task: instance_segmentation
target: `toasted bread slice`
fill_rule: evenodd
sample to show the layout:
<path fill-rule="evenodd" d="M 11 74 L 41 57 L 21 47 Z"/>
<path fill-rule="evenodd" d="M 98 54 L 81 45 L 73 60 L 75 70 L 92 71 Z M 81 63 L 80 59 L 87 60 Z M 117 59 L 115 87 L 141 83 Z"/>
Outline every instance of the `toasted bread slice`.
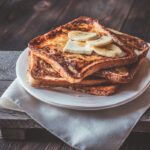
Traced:
<path fill-rule="evenodd" d="M 133 51 L 135 52 L 138 57 L 138 59 L 145 57 L 148 52 L 149 48 L 148 44 L 143 40 L 137 37 L 133 36 L 120 32 L 117 31 L 112 29 L 108 29 L 111 34 L 115 36 L 123 43 Z"/>
<path fill-rule="evenodd" d="M 71 88 L 69 89 L 85 93 L 95 95 L 104 96 L 113 95 L 111 94 L 115 93 L 116 89 L 117 89 L 118 85 L 104 85 L 106 84 L 97 86 L 95 85 L 87 86 L 83 86 L 80 84 L 76 85 L 78 84 L 72 86 L 68 84 L 65 84 L 61 82 L 59 85 L 58 82 L 53 81 L 47 82 L 43 82 L 43 81 L 32 78 L 31 74 L 28 71 L 28 75 L 27 80 L 30 85 L 37 88 L 47 89 L 51 89 L 53 87 L 62 87 Z"/>
<path fill-rule="evenodd" d="M 123 83 L 127 83 L 131 81 L 133 79 L 139 68 L 141 63 L 142 63 L 143 59 L 146 55 L 148 50 L 148 46 L 145 45 L 145 42 L 142 40 L 136 37 L 131 36 L 117 31 L 110 29 L 108 29 L 112 32 L 116 34 L 119 34 L 120 38 L 121 39 L 122 39 L 127 43 L 127 46 L 130 46 L 133 50 L 136 49 L 136 50 L 139 49 L 139 54 L 138 56 L 139 58 L 137 62 L 126 67 L 118 67 L 107 69 L 102 70 L 95 73 L 94 76 L 95 76 L 107 79 L 113 82 Z M 49 78 L 48 83 L 47 80 L 43 78 L 42 79 L 43 75 L 41 77 L 41 75 L 37 77 L 36 78 L 34 74 L 32 78 L 32 76 L 29 71 L 28 76 L 28 80 L 30 83 L 31 84 L 35 86 L 36 84 L 39 85 L 39 83 L 45 85 L 45 84 L 41 83 L 46 81 L 46 83 L 50 86 L 68 86 L 69 84 L 62 78 L 60 76 L 48 63 L 47 68 L 50 66 L 51 73 L 50 71 L 48 75 L 47 73 L 47 79 Z M 79 84 L 75 84 L 79 86 L 84 85 L 91 85 L 101 84 L 105 82 L 109 82 L 103 79 L 95 80 L 94 81 L 91 77 L 90 80 L 85 80 Z M 34 62 L 37 62 L 37 58 L 34 56 L 35 57 Z M 43 70 L 41 69 L 37 70 L 39 71 Z M 127 41 L 131 41 L 133 42 L 128 42 L 128 44 Z M 36 68 L 35 66 L 33 70 L 35 69 Z M 40 81 L 39 79 L 40 77 Z M 58 81 L 60 82 L 57 82 Z"/>
<path fill-rule="evenodd" d="M 133 64 L 129 65 L 125 67 L 117 67 L 109 69 L 106 69 L 98 71 L 95 75 L 99 77 L 105 77 L 103 78 L 108 79 L 113 82 L 123 83 L 127 83 L 131 81 L 134 77 L 139 69 L 141 64 L 146 56 L 147 52 L 148 52 L 149 48 L 146 42 L 141 39 L 137 37 L 131 36 L 124 33 L 122 33 L 112 29 L 108 29 L 110 32 L 116 36 L 131 49 L 137 54 L 138 58 L 137 62 L 136 62 Z"/>
<path fill-rule="evenodd" d="M 84 86 L 99 85 L 107 83 L 111 83 L 109 81 L 103 78 L 98 77 L 94 76 L 91 76 L 86 78 L 79 83 L 76 83 L 72 84 L 68 82 L 63 78 L 52 68 L 50 64 L 47 63 L 43 60 L 32 54 L 34 53 L 30 52 L 29 53 L 29 68 L 27 76 L 27 80 L 30 85 L 36 87 L 55 87 L 59 86 L 63 87 L 67 87 L 72 85 L 73 86 Z"/>
<path fill-rule="evenodd" d="M 107 96 L 111 95 L 116 92 L 116 88 L 117 89 L 119 85 L 115 85 L 111 84 L 113 85 L 106 85 L 98 86 L 84 87 L 70 87 L 70 89 L 81 92 L 89 94 L 95 95 L 99 96 L 97 95 L 102 96 Z"/>
<path fill-rule="evenodd" d="M 101 69 L 109 68 L 127 65 L 132 63 L 136 61 L 137 57 L 135 53 L 125 44 L 121 41 L 119 39 L 117 36 L 108 30 L 103 27 L 98 21 L 91 18 L 85 17 L 80 17 L 76 19 L 45 34 L 34 39 L 29 42 L 29 47 L 35 55 L 46 61 L 47 63 L 51 64 L 54 69 L 55 70 L 66 80 L 71 83 L 75 83 L 80 82 L 86 77 L 96 72 Z M 113 40 L 113 43 L 119 46 L 126 54 L 126 56 L 117 58 L 113 58 L 101 56 L 93 52 L 90 56 L 82 54 L 65 53 L 64 54 L 63 49 L 66 44 L 68 40 L 68 32 L 74 30 L 91 32 L 95 32 L 99 35 L 111 36 Z"/>
<path fill-rule="evenodd" d="M 116 83 L 129 83 L 131 80 L 132 82 L 132 80 L 138 71 L 140 67 L 142 62 L 143 62 L 144 58 L 142 59 L 141 59 L 137 62 L 128 66 L 124 67 L 120 67 L 107 69 L 103 70 L 100 71 L 95 73 L 94 75 L 98 77 L 102 77 Z"/>
<path fill-rule="evenodd" d="M 97 78 L 93 76 L 91 76 L 86 79 L 85 79 L 79 83 L 76 83 L 72 84 L 66 81 L 48 64 L 43 60 L 42 60 L 36 56 L 33 55 L 32 52 L 29 52 L 29 68 L 27 76 L 27 80 L 30 85 L 34 87 L 48 89 L 52 87 L 69 87 L 70 89 L 86 93 L 88 94 L 97 95 L 107 96 L 113 94 L 116 90 L 118 86 L 119 85 L 104 85 L 106 84 L 110 84 L 110 82 L 108 80 L 100 78 Z M 96 86 L 97 85 L 99 86 Z"/>
<path fill-rule="evenodd" d="M 108 80 L 100 78 L 97 78 L 93 76 L 91 76 L 83 80 L 79 83 L 76 83 L 72 84 L 66 81 L 52 68 L 50 64 L 48 64 L 43 60 L 42 60 L 36 56 L 33 55 L 31 51 L 29 54 L 29 68 L 27 76 L 27 81 L 30 85 L 34 87 L 48 89 L 52 87 L 68 87 L 74 90 L 86 93 L 88 94 L 97 95 L 107 96 L 113 94 L 116 90 L 118 86 L 119 85 L 104 85 L 107 84 L 112 84 Z"/>

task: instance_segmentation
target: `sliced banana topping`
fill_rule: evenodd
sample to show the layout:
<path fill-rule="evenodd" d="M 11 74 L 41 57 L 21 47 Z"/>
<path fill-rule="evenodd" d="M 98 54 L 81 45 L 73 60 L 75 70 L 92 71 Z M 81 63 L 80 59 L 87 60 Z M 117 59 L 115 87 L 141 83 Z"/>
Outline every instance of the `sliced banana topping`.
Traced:
<path fill-rule="evenodd" d="M 111 45 L 108 45 L 104 47 L 98 47 L 94 46 L 92 47 L 93 51 L 94 51 L 98 54 L 103 56 L 115 58 L 116 57 L 121 57 L 126 56 L 126 53 L 123 51 L 117 46 L 113 44 L 109 44 Z"/>
<path fill-rule="evenodd" d="M 97 38 L 99 39 L 86 41 L 88 45 L 89 44 L 91 46 L 104 46 L 112 43 L 113 41 L 113 39 L 109 36 L 100 36 L 102 37 Z"/>
<path fill-rule="evenodd" d="M 70 31 L 68 34 L 68 38 L 72 40 L 79 41 L 84 41 L 93 39 L 97 37 L 97 34 L 93 32 L 89 32 L 75 31 Z"/>
<path fill-rule="evenodd" d="M 137 56 L 141 54 L 143 52 L 136 49 L 134 51 Z"/>
<path fill-rule="evenodd" d="M 66 44 L 63 50 L 65 52 L 81 54 L 91 55 L 93 51 L 100 55 L 108 57 L 113 57 L 111 58 L 120 57 L 126 56 L 126 53 L 119 48 L 121 47 L 119 47 L 114 44 L 112 44 L 113 40 L 110 36 L 98 36 L 97 33 L 91 32 L 74 31 L 70 31 L 68 34 L 68 37 L 69 39 Z"/>
<path fill-rule="evenodd" d="M 92 53 L 92 49 L 86 46 L 88 45 L 84 42 L 76 41 L 68 40 L 67 44 L 66 45 L 63 50 L 65 52 L 74 53 L 81 54 L 85 54 L 90 55 Z"/>

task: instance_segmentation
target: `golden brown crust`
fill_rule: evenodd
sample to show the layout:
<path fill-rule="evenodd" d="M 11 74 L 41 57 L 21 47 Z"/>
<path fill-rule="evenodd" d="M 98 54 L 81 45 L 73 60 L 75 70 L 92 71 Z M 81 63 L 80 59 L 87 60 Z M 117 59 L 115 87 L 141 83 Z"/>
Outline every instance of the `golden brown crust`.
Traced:
<path fill-rule="evenodd" d="M 108 30 L 103 27 L 98 21 L 91 18 L 85 17 L 80 17 L 56 29 L 49 32 L 30 41 L 29 46 L 29 48 L 31 48 L 35 55 L 41 58 L 53 66 L 58 73 L 69 82 L 73 83 L 78 82 L 79 82 L 84 78 L 87 76 L 96 72 L 100 69 L 110 68 L 113 67 L 122 66 L 133 63 L 137 60 L 137 57 L 133 51 L 123 43 L 113 34 Z M 93 53 L 91 56 L 75 54 L 62 53 L 64 52 L 62 50 L 68 39 L 67 35 L 70 30 L 74 30 L 89 31 L 96 32 L 99 34 L 108 35 L 112 36 L 113 39 L 115 43 L 119 46 L 125 51 L 127 55 L 126 57 L 118 58 L 114 58 L 103 57 Z M 72 68 L 71 70 L 68 68 Z"/>
<path fill-rule="evenodd" d="M 107 80 L 102 78 L 98 78 L 93 76 L 88 77 L 80 82 L 81 83 L 74 83 L 72 84 L 68 82 L 63 78 L 52 68 L 50 64 L 47 63 L 43 60 L 34 55 L 33 54 L 30 50 L 29 53 L 29 69 L 27 77 L 27 80 L 30 85 L 36 87 L 54 87 L 58 86 L 65 87 L 72 85 L 73 86 L 82 86 L 99 85 L 109 83 L 111 83 Z"/>
<path fill-rule="evenodd" d="M 29 71 L 27 74 L 27 81 L 31 86 L 36 87 L 45 87 L 43 86 L 48 87 L 67 87 L 71 85 L 77 87 L 82 87 L 94 85 L 101 85 L 109 83 L 112 83 L 108 80 L 104 79 L 101 78 L 96 80 L 97 79 L 90 80 L 86 79 L 82 81 L 79 83 L 74 83 L 72 84 L 66 81 L 62 78 L 58 79 L 60 78 L 51 78 L 50 80 L 50 76 L 48 80 L 44 79 L 33 78 L 33 75 L 32 77 Z"/>
<path fill-rule="evenodd" d="M 112 93 L 116 93 L 115 92 L 118 87 L 118 85 L 105 85 L 103 86 L 98 86 L 84 87 L 70 87 L 70 89 L 81 92 L 94 95 L 104 96 L 108 96 L 114 94 Z"/>
<path fill-rule="evenodd" d="M 108 29 L 111 33 L 118 37 L 122 42 L 126 44 L 126 46 L 130 47 L 130 48 L 133 52 L 135 49 L 139 51 L 140 53 L 138 57 L 138 61 L 135 63 L 125 67 L 126 71 L 125 72 L 121 71 L 119 73 L 119 68 L 114 68 L 102 70 L 96 73 L 95 75 L 99 77 L 103 77 L 113 82 L 123 83 L 127 83 L 131 81 L 133 79 L 140 67 L 140 65 L 143 61 L 146 56 L 147 52 L 148 52 L 149 48 L 146 42 L 141 39 L 140 38 L 129 35 L 128 35 L 124 33 L 119 32 L 112 29 Z"/>
<path fill-rule="evenodd" d="M 148 52 L 149 48 L 147 43 L 143 40 L 137 37 L 133 36 L 120 32 L 118 33 L 119 32 L 112 29 L 107 29 L 109 30 L 111 34 L 115 35 L 118 39 L 133 51 L 136 49 L 139 51 L 141 51 L 141 53 L 138 57 L 139 59 L 145 57 Z"/>
<path fill-rule="evenodd" d="M 137 62 L 128 66 L 121 68 L 123 67 L 118 68 L 114 68 L 102 70 L 98 72 L 95 73 L 95 76 L 104 78 L 109 80 L 113 82 L 120 83 L 128 83 L 132 81 L 138 71 L 140 67 L 142 62 L 143 62 L 144 58 L 142 59 L 141 59 Z M 125 71 L 122 71 L 122 69 L 125 69 Z"/>
<path fill-rule="evenodd" d="M 124 72 L 120 71 L 119 73 L 118 69 L 119 70 L 118 68 L 114 68 L 106 69 L 96 72 L 95 75 L 96 76 L 100 77 L 105 78 L 113 82 L 123 83 L 127 83 L 131 81 L 133 79 L 139 68 L 141 63 L 145 57 L 149 49 L 147 44 L 142 40 L 136 37 L 131 36 L 111 29 L 108 29 L 109 31 L 113 33 L 117 36 L 119 35 L 119 37 L 123 42 L 127 44 L 127 46 L 131 48 L 132 50 L 137 49 L 142 52 L 140 54 L 138 57 L 139 60 L 137 62 L 126 67 L 125 66 L 126 71 Z M 53 69 L 50 66 L 51 70 L 46 71 L 45 68 L 49 68 L 49 64 L 45 63 L 42 67 L 41 65 L 40 68 L 44 68 L 40 70 L 38 65 L 38 68 L 35 67 L 31 69 L 35 72 L 36 70 L 38 71 L 31 76 L 33 76 L 35 80 L 39 80 L 43 81 L 43 75 L 48 75 L 51 77 L 50 81 L 54 81 L 54 84 L 53 82 L 52 86 L 57 85 L 68 85 L 66 81 L 64 83 L 64 79 L 60 77 L 59 73 L 58 73 Z M 92 85 L 89 83 L 93 82 L 93 86 L 98 80 L 92 80 L 85 83 L 85 81 L 82 83 Z M 39 61 L 35 60 L 41 58 L 35 57 L 34 60 L 35 63 Z M 56 81 L 61 81 L 61 83 L 59 84 L 57 83 L 56 85 Z M 99 81 L 98 84 L 101 84 L 101 81 Z M 42 74 L 38 74 L 40 73 L 41 70 L 42 72 Z M 45 67 L 45 64 L 47 64 L 47 67 Z M 60 78 L 57 78 L 58 76 Z M 42 63 L 40 64 L 42 65 Z M 54 78 L 55 76 L 56 78 Z"/>

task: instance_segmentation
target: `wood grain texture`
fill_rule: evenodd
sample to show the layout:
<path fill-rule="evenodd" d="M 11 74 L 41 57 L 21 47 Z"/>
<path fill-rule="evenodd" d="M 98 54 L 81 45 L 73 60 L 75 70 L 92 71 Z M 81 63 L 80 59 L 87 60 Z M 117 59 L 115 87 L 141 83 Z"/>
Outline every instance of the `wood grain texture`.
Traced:
<path fill-rule="evenodd" d="M 42 139 L 43 137 L 38 136 L 35 141 L 35 137 L 32 139 L 31 137 L 25 141 L 8 141 L 1 139 L 0 142 L 0 149 L 3 150 L 31 150 L 29 149 L 36 150 L 72 150 L 74 149 L 65 144 L 61 141 L 52 136 L 48 136 L 50 137 L 46 140 L 47 139 Z M 132 133 L 121 147 L 120 150 L 149 150 L 150 148 L 150 144 L 149 140 L 150 138 L 150 134 L 136 133 Z"/>
<path fill-rule="evenodd" d="M 10 128 L 27 129 L 42 129 L 42 127 L 37 123 L 29 117 L 29 116 L 22 112 L 13 111 L 13 110 L 4 109 L 0 107 L 0 128 Z M 149 121 L 146 121 L 143 119 L 145 115 L 149 115 L 149 112 L 147 112 L 141 119 L 133 130 L 133 132 L 141 132 L 145 133 L 150 132 L 150 128 Z"/>
<path fill-rule="evenodd" d="M 126 20 L 124 24 L 121 29 L 121 31 L 132 35 L 137 36 L 147 41 L 148 42 L 150 42 L 150 20 L 149 18 L 150 14 L 150 10 L 149 5 L 150 7 L 150 1 L 148 0 L 135 0 L 134 5 L 132 5 L 132 7 Z"/>
<path fill-rule="evenodd" d="M 0 28 L 0 34 L 1 32 L 0 41 L 0 49 L 10 50 L 22 50 L 27 47 L 28 42 L 34 37 L 44 33 L 48 31 L 53 25 L 58 16 L 61 14 L 69 0 L 61 1 L 63 0 L 42 0 L 44 1 L 38 0 L 14 0 L 12 1 L 7 1 L 2 3 L 0 7 L 1 7 L 0 12 L 0 23 L 1 21 Z"/>
<path fill-rule="evenodd" d="M 0 81 L 0 97 L 3 93 L 11 83 L 13 81 Z"/>
<path fill-rule="evenodd" d="M 149 14 L 149 0 L 142 0 L 144 1 L 136 0 L 98 0 L 100 1 L 94 0 L 81 0 L 83 1 L 75 0 L 31 0 L 33 1 L 27 0 L 21 0 L 17 1 L 17 0 L 10 1 L 6 0 L 2 0 L 0 4 L 0 34 L 1 32 L 0 41 L 0 49 L 9 50 L 22 50 L 27 47 L 28 42 L 34 37 L 43 34 L 47 32 L 51 29 L 63 24 L 77 17 L 82 16 L 89 16 L 100 19 L 101 23 L 109 27 L 126 32 L 130 34 L 137 35 L 145 40 L 149 41 L 149 34 L 148 34 L 150 22 L 148 18 Z"/>
<path fill-rule="evenodd" d="M 29 117 L 29 116 L 22 112 L 13 111 L 13 110 L 4 109 L 0 107 L 0 128 L 11 128 L 26 129 L 30 129 L 37 128 L 35 129 L 41 128 L 41 126 Z"/>
<path fill-rule="evenodd" d="M 123 24 L 125 20 L 128 15 L 128 13 L 133 4 L 134 0 L 125 0 L 127 1 L 121 0 L 99 0 L 101 1 L 93 0 L 84 0 L 80 1 L 76 0 L 71 0 L 68 4 L 66 8 L 62 14 L 61 13 L 57 20 L 54 27 L 56 27 L 74 19 L 80 16 L 87 16 L 99 19 L 102 24 L 108 27 L 109 27 L 120 30 L 120 29 Z"/>
<path fill-rule="evenodd" d="M 124 143 L 121 147 L 120 150 L 149 150 L 150 148 L 150 144 L 149 140 L 150 138 L 150 134 L 136 133 L 132 133 Z"/>
<path fill-rule="evenodd" d="M 23 141 L 25 142 L 19 141 L 10 141 L 0 140 L 0 149 L 2 150 L 73 150 L 73 149 L 65 145 L 65 149 L 64 149 L 63 144 L 63 143 L 59 141 L 59 142 L 55 140 L 52 141 L 54 142 L 47 142 L 49 141 L 44 142 L 38 141 Z"/>
<path fill-rule="evenodd" d="M 15 70 L 16 62 L 17 59 L 20 54 L 20 52 L 14 51 L 0 51 L 0 80 L 14 80 L 16 76 Z"/>

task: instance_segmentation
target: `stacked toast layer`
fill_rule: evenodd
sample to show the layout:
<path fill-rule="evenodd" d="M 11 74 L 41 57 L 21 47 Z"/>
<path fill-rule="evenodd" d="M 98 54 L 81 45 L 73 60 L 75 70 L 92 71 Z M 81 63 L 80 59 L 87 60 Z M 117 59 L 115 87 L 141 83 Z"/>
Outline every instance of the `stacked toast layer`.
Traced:
<path fill-rule="evenodd" d="M 30 49 L 29 54 L 29 59 L 28 82 L 33 86 L 43 88 L 47 88 L 59 86 L 62 87 L 69 87 L 74 90 L 96 95 L 108 95 L 113 94 L 116 90 L 119 84 L 126 83 L 130 82 L 134 77 L 140 67 L 140 65 L 143 61 L 149 49 L 146 42 L 136 37 L 130 36 L 126 34 L 110 29 L 108 29 L 101 25 L 98 21 L 91 18 L 85 17 L 80 17 L 43 35 L 36 38 L 30 41 L 29 46 Z M 113 58 L 99 55 L 94 52 L 90 55 L 70 53 L 64 52 L 63 50 L 68 40 L 68 33 L 71 31 L 76 31 L 93 32 L 100 36 L 108 36 L 113 39 L 113 43 L 122 49 L 126 55 L 122 57 L 117 57 Z"/>

